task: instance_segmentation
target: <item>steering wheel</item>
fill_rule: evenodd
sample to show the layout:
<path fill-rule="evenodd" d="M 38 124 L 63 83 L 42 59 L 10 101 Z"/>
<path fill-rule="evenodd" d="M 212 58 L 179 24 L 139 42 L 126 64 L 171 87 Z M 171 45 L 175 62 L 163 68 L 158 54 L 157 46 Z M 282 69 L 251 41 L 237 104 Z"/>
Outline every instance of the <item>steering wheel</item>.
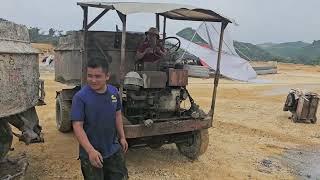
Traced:
<path fill-rule="evenodd" d="M 176 52 L 180 49 L 181 43 L 180 39 L 176 37 L 172 37 L 174 36 L 170 37 L 166 37 L 163 41 L 164 41 L 164 44 L 165 48 L 169 51 L 167 52 L 171 52 L 173 50 Z M 173 43 L 166 41 L 170 39 L 173 39 L 177 41 L 174 45 Z"/>

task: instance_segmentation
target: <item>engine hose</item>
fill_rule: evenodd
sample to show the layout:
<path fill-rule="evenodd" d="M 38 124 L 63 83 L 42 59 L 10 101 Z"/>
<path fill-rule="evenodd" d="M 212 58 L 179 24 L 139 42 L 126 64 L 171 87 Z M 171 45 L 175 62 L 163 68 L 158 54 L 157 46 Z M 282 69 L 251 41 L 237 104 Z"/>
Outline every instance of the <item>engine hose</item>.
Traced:
<path fill-rule="evenodd" d="M 185 90 L 186 90 L 188 97 L 190 101 L 191 105 L 194 104 L 194 100 L 191 96 L 187 89 L 184 87 L 182 88 Z"/>

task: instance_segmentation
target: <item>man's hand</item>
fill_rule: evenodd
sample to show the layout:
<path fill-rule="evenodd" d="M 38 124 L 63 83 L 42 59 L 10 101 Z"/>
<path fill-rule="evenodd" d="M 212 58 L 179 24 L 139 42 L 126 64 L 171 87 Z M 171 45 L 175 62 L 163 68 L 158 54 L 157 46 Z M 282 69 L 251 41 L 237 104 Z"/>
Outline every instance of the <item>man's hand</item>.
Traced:
<path fill-rule="evenodd" d="M 97 168 L 102 168 L 103 166 L 103 158 L 101 154 L 97 151 L 94 149 L 90 151 L 89 150 L 88 156 L 89 154 L 89 158 L 91 165 Z"/>
<path fill-rule="evenodd" d="M 154 48 L 149 48 L 151 47 L 147 48 L 146 48 L 144 52 L 144 54 L 152 54 L 154 52 L 153 49 Z"/>
<path fill-rule="evenodd" d="M 163 56 L 166 55 L 166 51 L 164 49 L 164 51 L 159 47 L 157 47 L 156 50 L 156 52 Z"/>
<path fill-rule="evenodd" d="M 125 138 L 121 138 L 120 141 L 121 147 L 122 145 L 122 150 L 126 153 L 128 149 L 128 144 Z"/>

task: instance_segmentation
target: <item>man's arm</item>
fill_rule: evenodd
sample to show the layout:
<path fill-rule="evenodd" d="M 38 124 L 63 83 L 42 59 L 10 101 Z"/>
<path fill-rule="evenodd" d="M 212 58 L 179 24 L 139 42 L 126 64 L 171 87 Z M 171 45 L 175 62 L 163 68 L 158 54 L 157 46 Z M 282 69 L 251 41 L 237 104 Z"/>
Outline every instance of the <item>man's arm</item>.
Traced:
<path fill-rule="evenodd" d="M 98 168 L 102 168 L 103 167 L 102 162 L 103 162 L 103 158 L 101 154 L 97 151 L 94 148 L 89 141 L 89 140 L 83 128 L 83 121 L 73 121 L 73 123 L 72 124 L 74 133 L 79 143 L 85 150 L 88 154 L 89 155 L 89 159 L 92 165 Z"/>
<path fill-rule="evenodd" d="M 89 141 L 89 140 L 83 128 L 85 114 L 84 116 L 85 109 L 84 108 L 84 103 L 80 96 L 76 95 L 73 98 L 72 102 L 71 113 L 72 126 L 73 126 L 74 133 L 80 145 L 84 148 L 87 153 L 89 157 L 89 159 L 92 165 L 98 168 L 101 168 L 102 166 L 103 159 L 100 153 L 94 149 L 94 148 Z"/>
<path fill-rule="evenodd" d="M 147 53 L 151 53 L 149 54 L 153 53 L 153 49 L 149 47 L 150 48 L 147 48 L 143 51 L 142 52 L 139 48 L 136 54 L 136 59 L 139 60 L 143 58 Z"/>
<path fill-rule="evenodd" d="M 122 115 L 121 110 L 118 110 L 116 113 L 116 128 L 120 141 L 120 143 L 122 147 L 124 152 L 127 152 L 128 148 L 128 145 L 126 140 L 124 131 L 123 126 Z"/>

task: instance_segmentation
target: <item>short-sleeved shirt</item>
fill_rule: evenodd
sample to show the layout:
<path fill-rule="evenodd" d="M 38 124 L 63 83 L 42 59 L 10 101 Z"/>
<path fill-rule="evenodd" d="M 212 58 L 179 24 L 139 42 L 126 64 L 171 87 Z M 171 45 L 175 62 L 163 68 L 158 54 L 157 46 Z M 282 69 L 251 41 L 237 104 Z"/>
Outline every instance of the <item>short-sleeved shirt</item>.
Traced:
<path fill-rule="evenodd" d="M 150 53 L 145 54 L 145 55 L 141 60 L 144 62 L 154 62 L 160 59 L 161 56 L 162 58 L 162 55 L 157 52 L 154 53 L 156 54 Z M 146 49 L 151 47 L 151 45 L 147 42 L 149 41 L 145 41 L 138 47 L 137 51 L 141 53 L 143 53 Z M 164 50 L 164 48 L 163 47 L 159 45 L 160 48 L 163 52 Z"/>
<path fill-rule="evenodd" d="M 84 121 L 83 127 L 86 134 L 90 142 L 95 149 L 100 152 L 103 158 L 107 158 L 117 152 L 121 147 L 118 140 L 116 128 L 116 112 L 121 110 L 121 103 L 119 95 L 117 88 L 107 84 L 107 89 L 105 93 L 98 93 L 89 86 L 85 86 L 79 91 L 75 94 L 72 101 L 71 116 L 71 121 Z M 88 158 L 88 154 L 80 144 L 79 151 L 79 155 L 80 159 L 84 159 Z"/>

